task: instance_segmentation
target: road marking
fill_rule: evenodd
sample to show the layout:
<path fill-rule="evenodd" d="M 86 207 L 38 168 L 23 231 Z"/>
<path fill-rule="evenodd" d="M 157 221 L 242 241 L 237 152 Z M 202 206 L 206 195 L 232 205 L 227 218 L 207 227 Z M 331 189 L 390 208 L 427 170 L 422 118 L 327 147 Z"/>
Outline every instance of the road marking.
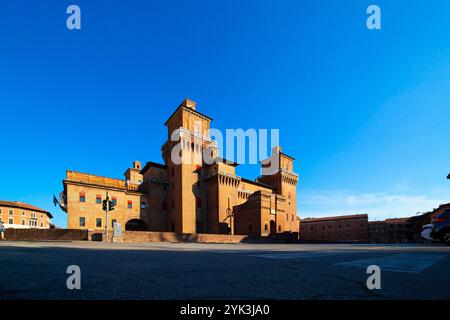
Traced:
<path fill-rule="evenodd" d="M 402 272 L 411 273 L 419 273 L 435 264 L 437 262 L 447 257 L 447 254 L 439 254 L 433 253 L 427 254 L 405 253 L 397 254 L 382 257 L 376 257 L 367 259 L 357 260 L 333 264 L 337 266 L 355 267 L 365 269 L 370 265 L 379 265 L 382 271 Z"/>

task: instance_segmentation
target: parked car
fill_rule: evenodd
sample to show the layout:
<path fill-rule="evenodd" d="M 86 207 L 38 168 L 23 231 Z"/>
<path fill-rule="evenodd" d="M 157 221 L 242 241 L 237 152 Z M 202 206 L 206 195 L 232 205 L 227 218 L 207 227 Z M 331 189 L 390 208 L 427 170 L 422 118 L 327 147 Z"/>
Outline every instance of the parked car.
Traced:
<path fill-rule="evenodd" d="M 439 214 L 433 218 L 432 222 L 431 237 L 435 239 L 445 243 L 450 244 L 450 210 L 447 210 L 440 214 Z"/>
<path fill-rule="evenodd" d="M 431 234 L 432 224 L 427 224 L 422 226 L 421 237 L 426 240 L 428 241 L 432 241 L 433 239 L 430 234 Z"/>

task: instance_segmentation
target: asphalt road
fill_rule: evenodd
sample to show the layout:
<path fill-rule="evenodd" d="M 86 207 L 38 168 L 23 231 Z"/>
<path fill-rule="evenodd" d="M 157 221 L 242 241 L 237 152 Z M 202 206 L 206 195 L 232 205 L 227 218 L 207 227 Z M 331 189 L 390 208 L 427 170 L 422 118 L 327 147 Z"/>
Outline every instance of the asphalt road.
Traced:
<path fill-rule="evenodd" d="M 315 299 L 450 299 L 450 247 L 435 245 L 361 245 L 339 244 L 332 245 L 318 244 L 207 244 L 186 243 L 110 244 L 86 242 L 13 242 L 1 241 L 0 246 L 0 299 Z M 369 290 L 365 283 L 370 275 L 365 272 L 369 265 L 379 265 L 381 270 L 381 290 Z M 68 265 L 78 265 L 81 271 L 81 290 L 69 290 L 65 283 L 69 276 L 66 272 Z"/>

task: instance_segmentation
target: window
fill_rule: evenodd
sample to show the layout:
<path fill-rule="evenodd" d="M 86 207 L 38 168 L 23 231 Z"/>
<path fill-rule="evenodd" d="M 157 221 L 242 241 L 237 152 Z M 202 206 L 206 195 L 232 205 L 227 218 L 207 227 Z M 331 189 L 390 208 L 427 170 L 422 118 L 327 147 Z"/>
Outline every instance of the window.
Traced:
<path fill-rule="evenodd" d="M 22 222 L 22 226 L 23 224 L 25 227 L 26 223 L 26 222 L 23 218 Z"/>
<path fill-rule="evenodd" d="M 40 218 L 43 219 L 43 215 L 41 213 Z"/>
<path fill-rule="evenodd" d="M 36 218 L 36 213 L 31 213 L 31 218 Z"/>
<path fill-rule="evenodd" d="M 102 203 L 102 199 L 101 195 L 96 195 L 96 202 L 97 204 L 101 204 Z"/>
<path fill-rule="evenodd" d="M 80 192 L 79 195 L 79 202 L 83 202 L 83 204 L 86 200 L 85 194 L 84 192 Z"/>
<path fill-rule="evenodd" d="M 96 218 L 96 227 L 101 227 L 102 225 L 102 219 L 100 218 Z"/>
<path fill-rule="evenodd" d="M 9 210 L 9 215 L 13 215 L 13 210 Z"/>
<path fill-rule="evenodd" d="M 132 207 L 132 200 L 128 200 L 128 201 L 127 205 L 128 209 L 132 209 L 133 205 Z"/>
<path fill-rule="evenodd" d="M 200 135 L 200 128 L 198 123 L 194 123 L 194 135 Z"/>
<path fill-rule="evenodd" d="M 278 231 L 281 232 L 281 226 L 278 226 Z"/>
<path fill-rule="evenodd" d="M 9 224 L 14 224 L 14 219 L 13 218 L 9 218 Z"/>
<path fill-rule="evenodd" d="M 291 221 L 294 221 L 294 215 L 292 215 L 292 217 Z"/>
<path fill-rule="evenodd" d="M 268 226 L 266 223 L 264 226 L 264 230 L 267 231 L 268 230 Z"/>
<path fill-rule="evenodd" d="M 85 225 L 85 217 L 80 217 L 79 220 L 79 226 L 84 227 Z"/>
<path fill-rule="evenodd" d="M 40 224 L 41 228 L 42 227 L 44 226 L 42 221 Z"/>
<path fill-rule="evenodd" d="M 26 214 L 24 210 L 22 213 L 22 216 L 25 216 Z"/>
<path fill-rule="evenodd" d="M 197 208 L 201 208 L 202 206 L 201 198 L 199 197 L 197 197 L 196 200 L 196 204 Z"/>
<path fill-rule="evenodd" d="M 146 203 L 145 202 L 141 202 L 141 207 L 139 208 L 143 209 L 146 209 Z"/>

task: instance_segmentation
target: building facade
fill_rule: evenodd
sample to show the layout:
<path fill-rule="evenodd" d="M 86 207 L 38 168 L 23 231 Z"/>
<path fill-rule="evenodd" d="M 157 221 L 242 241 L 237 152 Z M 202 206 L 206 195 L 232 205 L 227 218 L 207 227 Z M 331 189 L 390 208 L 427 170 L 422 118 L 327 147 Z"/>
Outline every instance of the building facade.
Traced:
<path fill-rule="evenodd" d="M 50 228 L 52 215 L 47 211 L 31 205 L 25 203 L 14 201 L 0 201 L 0 221 L 2 221 L 5 229 L 11 228 L 16 229 L 24 229 L 31 228 L 46 229 Z"/>
<path fill-rule="evenodd" d="M 126 171 L 124 180 L 71 171 L 67 171 L 63 182 L 64 190 L 61 194 L 61 203 L 67 212 L 68 220 L 68 228 L 94 229 L 103 229 L 106 223 L 112 226 L 113 222 L 118 222 L 128 230 L 168 231 L 180 233 L 196 233 L 233 234 L 267 236 L 273 234 L 288 234 L 298 237 L 300 219 L 296 216 L 296 186 L 298 182 L 298 175 L 293 172 L 293 158 L 283 153 L 279 147 L 273 148 L 271 157 L 263 161 L 263 175 L 253 181 L 236 175 L 236 163 L 220 158 L 217 144 L 210 136 L 210 124 L 212 119 L 196 110 L 196 103 L 186 98 L 165 123 L 167 130 L 167 140 L 161 147 L 164 164 L 148 162 L 141 169 L 141 163 L 137 161 Z M 116 207 L 105 222 L 105 213 L 102 209 L 102 200 L 106 199 L 106 195 L 116 203 Z M 266 175 L 268 165 L 275 170 Z"/>
<path fill-rule="evenodd" d="M 359 214 L 357 215 L 337 216 L 333 217 L 313 218 L 301 219 L 300 239 L 314 241 L 343 241 L 366 242 L 368 241 L 368 214 Z"/>
<path fill-rule="evenodd" d="M 405 243 L 413 240 L 412 233 L 410 229 L 409 222 L 409 218 L 396 218 L 392 219 L 387 219 L 383 221 L 369 221 L 369 242 L 374 243 Z"/>

